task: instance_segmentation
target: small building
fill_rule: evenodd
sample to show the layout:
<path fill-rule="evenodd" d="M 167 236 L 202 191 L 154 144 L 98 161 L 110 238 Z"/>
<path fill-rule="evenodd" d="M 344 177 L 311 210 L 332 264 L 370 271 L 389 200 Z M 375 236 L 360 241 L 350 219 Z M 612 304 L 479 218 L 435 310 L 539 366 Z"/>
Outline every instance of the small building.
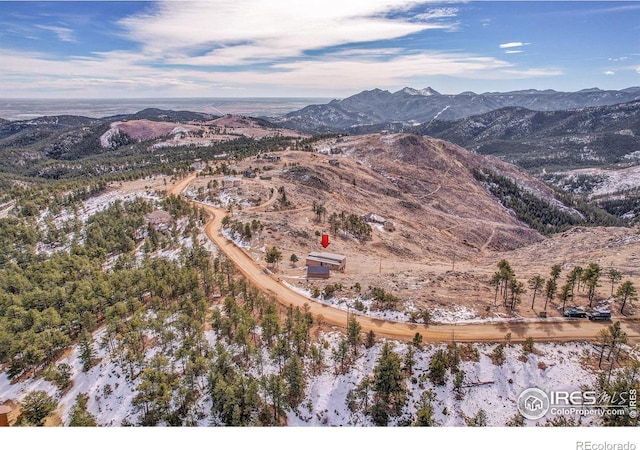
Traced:
<path fill-rule="evenodd" d="M 327 266 L 319 266 L 307 265 L 307 279 L 328 279 L 330 276 L 330 268 Z"/>
<path fill-rule="evenodd" d="M 393 222 L 386 220 L 383 225 L 383 229 L 388 232 L 394 232 L 396 229 L 395 225 Z"/>
<path fill-rule="evenodd" d="M 248 178 L 254 178 L 256 177 L 256 173 L 252 170 L 251 169 L 247 169 L 243 171 L 243 177 Z"/>
<path fill-rule="evenodd" d="M 148 223 L 158 231 L 162 232 L 166 232 L 170 230 L 174 223 L 174 218 L 168 212 L 161 210 L 156 210 L 144 216 Z"/>
<path fill-rule="evenodd" d="M 0 427 L 8 427 L 10 426 L 9 421 L 9 415 L 11 412 L 11 407 L 7 405 L 0 405 Z"/>
<path fill-rule="evenodd" d="M 325 266 L 332 270 L 344 271 L 346 266 L 346 256 L 338 254 L 329 253 L 325 252 L 312 252 L 307 256 L 306 261 L 306 266 Z"/>
<path fill-rule="evenodd" d="M 384 217 L 374 213 L 369 213 L 365 215 L 361 218 L 367 222 L 372 223 L 383 224 L 387 222 L 387 219 Z"/>
<path fill-rule="evenodd" d="M 192 169 L 196 171 L 202 171 L 206 167 L 206 163 L 200 159 L 195 159 L 193 163 L 191 165 Z"/>
<path fill-rule="evenodd" d="M 335 159 L 331 159 L 328 161 L 331 166 L 338 167 L 340 164 L 339 160 Z"/>
<path fill-rule="evenodd" d="M 225 177 L 222 181 L 222 188 L 225 189 L 229 188 L 240 187 L 242 183 L 242 180 L 238 178 L 232 177 Z"/>
<path fill-rule="evenodd" d="M 280 161 L 281 157 L 278 155 L 268 154 L 264 156 L 263 159 L 267 161 L 272 162 Z"/>

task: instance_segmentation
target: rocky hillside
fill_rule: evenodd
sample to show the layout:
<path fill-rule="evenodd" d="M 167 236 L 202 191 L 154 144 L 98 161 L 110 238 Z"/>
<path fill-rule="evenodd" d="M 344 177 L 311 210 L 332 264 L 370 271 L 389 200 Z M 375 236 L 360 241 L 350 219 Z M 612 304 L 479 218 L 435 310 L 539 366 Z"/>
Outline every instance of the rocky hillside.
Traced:
<path fill-rule="evenodd" d="M 400 205 L 410 214 L 411 206 L 420 210 L 419 215 L 429 217 L 431 221 L 448 216 L 444 221 L 449 225 L 437 227 L 447 229 L 452 228 L 451 216 L 455 216 L 454 235 L 462 228 L 471 233 L 489 234 L 502 231 L 511 236 L 502 242 L 514 241 L 504 247 L 510 247 L 530 235 L 514 228 L 526 224 L 542 233 L 557 232 L 570 225 L 587 224 L 604 224 L 613 225 L 615 221 L 596 210 L 582 208 L 566 198 L 560 199 L 555 191 L 536 179 L 525 174 L 520 169 L 497 158 L 475 154 L 449 142 L 407 134 L 375 134 L 355 138 L 344 138 L 331 150 L 344 152 L 383 175 L 396 188 L 386 190 L 386 195 L 412 198 L 409 202 L 401 200 Z M 476 237 L 463 236 L 459 240 L 481 248 L 484 241 Z"/>

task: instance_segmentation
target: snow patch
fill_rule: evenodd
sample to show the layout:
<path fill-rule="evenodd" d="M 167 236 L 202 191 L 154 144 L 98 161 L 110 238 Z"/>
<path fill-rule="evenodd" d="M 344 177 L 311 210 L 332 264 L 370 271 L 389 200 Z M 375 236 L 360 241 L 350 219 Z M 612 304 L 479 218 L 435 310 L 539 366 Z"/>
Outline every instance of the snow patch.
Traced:
<path fill-rule="evenodd" d="M 113 138 L 121 133 L 118 127 L 123 122 L 112 122 L 109 130 L 108 130 L 100 136 L 100 143 L 102 147 L 106 149 L 113 148 L 114 146 L 112 139 Z"/>
<path fill-rule="evenodd" d="M 444 323 L 458 323 L 471 320 L 478 319 L 478 317 L 475 310 L 469 308 L 463 305 L 455 305 L 455 304 L 446 309 L 442 308 L 437 308 L 430 310 L 431 318 L 433 322 Z"/>

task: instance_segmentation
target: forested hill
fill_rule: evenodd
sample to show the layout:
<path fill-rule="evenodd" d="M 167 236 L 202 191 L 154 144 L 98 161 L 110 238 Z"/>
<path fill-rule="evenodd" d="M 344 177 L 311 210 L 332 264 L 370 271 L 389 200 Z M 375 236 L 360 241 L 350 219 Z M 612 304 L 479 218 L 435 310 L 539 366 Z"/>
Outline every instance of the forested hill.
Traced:
<path fill-rule="evenodd" d="M 120 120 L 139 120 L 143 119 L 157 121 L 183 122 L 198 121 L 204 121 L 213 120 L 220 117 L 204 113 L 185 111 L 180 111 L 166 110 L 155 108 L 147 108 L 134 114 L 122 115 L 118 115 L 105 118 L 103 120 L 107 121 Z"/>
<path fill-rule="evenodd" d="M 146 109 L 134 114 L 95 119 L 78 116 L 48 116 L 28 120 L 0 122 L 0 173 L 39 179 L 62 179 L 155 169 L 163 165 L 190 164 L 195 158 L 210 159 L 219 154 L 237 153 L 245 154 L 285 148 L 291 144 L 290 136 L 299 136 L 295 133 L 280 129 L 266 120 L 244 118 L 233 123 L 233 116 L 225 118 L 186 111 L 172 111 L 156 109 Z M 217 123 L 224 118 L 229 124 Z"/>
<path fill-rule="evenodd" d="M 441 138 L 482 154 L 495 155 L 529 170 L 601 166 L 620 163 L 629 164 L 635 162 L 631 155 L 640 148 L 640 100 L 628 103 L 574 110 L 541 112 L 520 108 L 505 108 L 480 115 L 454 121 L 437 120 L 425 123 L 416 128 L 419 133 Z"/>

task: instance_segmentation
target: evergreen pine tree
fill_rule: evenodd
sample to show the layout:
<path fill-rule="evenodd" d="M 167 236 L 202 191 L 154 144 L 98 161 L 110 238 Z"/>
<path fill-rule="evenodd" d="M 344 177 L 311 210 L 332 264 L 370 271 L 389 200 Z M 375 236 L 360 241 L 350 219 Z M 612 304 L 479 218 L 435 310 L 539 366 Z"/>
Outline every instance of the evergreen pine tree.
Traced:
<path fill-rule="evenodd" d="M 79 345 L 79 358 L 82 364 L 83 370 L 85 373 L 92 367 L 95 354 L 91 340 L 91 334 L 85 332 L 80 335 Z"/>
<path fill-rule="evenodd" d="M 76 397 L 76 401 L 71 410 L 69 416 L 69 427 L 96 427 L 97 425 L 96 419 L 87 409 L 88 396 L 85 394 L 78 394 Z"/>
<path fill-rule="evenodd" d="M 367 334 L 365 344 L 366 348 L 370 348 L 374 346 L 375 344 L 375 333 L 371 329 Z"/>
<path fill-rule="evenodd" d="M 445 353 L 442 349 L 439 349 L 434 355 L 431 360 L 429 366 L 429 377 L 432 382 L 436 385 L 444 385 L 446 381 L 447 363 L 447 357 Z"/>
<path fill-rule="evenodd" d="M 347 339 L 354 353 L 355 354 L 359 345 L 360 345 L 362 341 L 361 332 L 362 328 L 357 320 L 354 315 L 351 315 L 348 322 L 347 327 Z"/>
<path fill-rule="evenodd" d="M 21 409 L 23 417 L 27 422 L 36 426 L 44 426 L 44 420 L 49 414 L 55 410 L 57 406 L 57 402 L 44 391 L 31 391 L 25 395 L 22 401 Z"/>
<path fill-rule="evenodd" d="M 288 403 L 291 408 L 297 407 L 302 401 L 304 397 L 305 381 L 304 369 L 302 361 L 298 355 L 295 355 L 289 359 L 283 369 L 283 377 L 286 384 L 288 392 L 287 397 Z"/>
<path fill-rule="evenodd" d="M 373 389 L 376 394 L 376 400 L 374 408 L 384 410 L 375 412 L 375 415 L 372 411 L 372 416 L 378 415 L 381 420 L 384 416 L 395 415 L 399 415 L 406 401 L 406 389 L 404 383 L 401 367 L 401 357 L 393 351 L 389 342 L 384 343 L 380 356 L 374 369 Z M 374 416 L 374 422 L 378 422 Z"/>

